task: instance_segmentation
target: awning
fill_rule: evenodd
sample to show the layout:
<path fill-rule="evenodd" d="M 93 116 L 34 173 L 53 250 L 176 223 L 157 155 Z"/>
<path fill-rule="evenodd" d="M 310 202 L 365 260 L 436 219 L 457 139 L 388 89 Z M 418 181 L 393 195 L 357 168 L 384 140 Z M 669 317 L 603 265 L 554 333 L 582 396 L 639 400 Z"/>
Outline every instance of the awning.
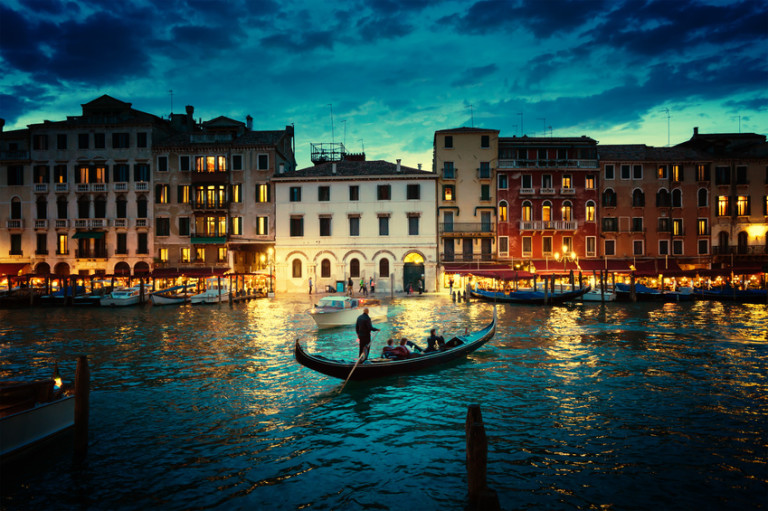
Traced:
<path fill-rule="evenodd" d="M 72 237 L 74 239 L 102 239 L 105 233 L 102 231 L 80 231 L 75 233 Z"/>
<path fill-rule="evenodd" d="M 629 272 L 630 270 L 627 261 L 621 260 L 590 259 L 586 260 L 579 260 L 579 265 L 582 271 L 587 272 L 599 271 L 606 270 L 610 272 Z"/>
<path fill-rule="evenodd" d="M 226 237 L 220 236 L 222 237 L 191 237 L 191 244 L 226 244 Z"/>
<path fill-rule="evenodd" d="M 183 276 L 194 278 L 217 276 L 222 276 L 229 271 L 229 267 L 224 267 L 216 268 L 208 267 L 206 268 L 160 268 L 156 269 L 151 272 L 151 277 L 156 278 L 173 278 Z"/>
<path fill-rule="evenodd" d="M 20 271 L 28 264 L 26 263 L 2 263 L 0 266 L 0 276 L 4 276 L 9 275 L 17 276 Z"/>

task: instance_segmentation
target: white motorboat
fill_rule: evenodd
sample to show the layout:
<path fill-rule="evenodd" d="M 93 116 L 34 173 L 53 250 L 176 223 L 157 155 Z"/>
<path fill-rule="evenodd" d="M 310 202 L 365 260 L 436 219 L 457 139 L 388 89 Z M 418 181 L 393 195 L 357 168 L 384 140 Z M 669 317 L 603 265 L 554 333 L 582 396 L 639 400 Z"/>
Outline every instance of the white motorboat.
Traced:
<path fill-rule="evenodd" d="M 189 299 L 192 304 L 209 304 L 229 301 L 230 292 L 228 279 L 216 277 L 212 277 L 207 279 L 206 280 L 206 289 L 201 293 L 194 295 Z"/>
<path fill-rule="evenodd" d="M 607 288 L 603 293 L 599 287 L 593 287 L 581 297 L 581 302 L 611 302 L 616 301 L 616 294 L 613 288 Z"/>
<path fill-rule="evenodd" d="M 120 288 L 116 289 L 101 299 L 101 306 L 110 306 L 112 307 L 138 305 L 141 301 L 141 286 L 132 286 L 134 287 Z"/>
<path fill-rule="evenodd" d="M 182 285 L 180 286 L 175 286 L 151 293 L 150 298 L 153 305 L 178 305 L 189 302 L 195 289 L 195 285 Z"/>
<path fill-rule="evenodd" d="M 311 309 L 307 312 L 312 316 L 319 328 L 329 328 L 343 326 L 354 325 L 358 317 L 362 312 L 364 308 L 368 308 L 370 317 L 372 321 L 386 321 L 388 309 L 387 305 L 381 305 L 380 301 L 376 299 L 359 299 L 346 296 L 327 296 L 321 298 L 314 308 Z"/>

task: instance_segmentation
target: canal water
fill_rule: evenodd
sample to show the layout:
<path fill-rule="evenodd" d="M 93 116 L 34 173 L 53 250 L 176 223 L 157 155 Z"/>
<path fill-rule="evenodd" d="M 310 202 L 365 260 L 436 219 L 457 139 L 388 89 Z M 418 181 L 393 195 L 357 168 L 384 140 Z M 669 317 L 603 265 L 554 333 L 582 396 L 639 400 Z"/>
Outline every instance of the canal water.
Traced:
<path fill-rule="evenodd" d="M 764 305 L 731 305 L 705 302 L 658 304 L 576 304 L 549 308 L 499 305 L 499 327 L 492 341 L 463 361 L 423 373 L 346 385 L 297 365 L 292 354 L 294 340 L 300 337 L 311 352 L 352 359 L 357 352 L 353 327 L 319 332 L 306 312 L 311 302 L 308 296 L 281 297 L 233 305 L 96 309 L 58 308 L 0 311 L 0 380 L 49 376 L 56 360 L 65 379 L 74 379 L 77 355 L 87 354 L 92 375 L 89 452 L 84 463 L 74 463 L 67 437 L 12 470 L 2 469 L 0 507 L 5 510 L 47 510 L 464 509 L 466 492 L 464 421 L 468 404 L 480 404 L 488 438 L 488 481 L 505 509 L 761 509 L 768 503 L 768 311 Z M 446 336 L 485 325 L 492 317 L 492 304 L 454 304 L 445 295 L 392 298 L 388 321 L 373 342 L 380 348 L 389 336 L 424 340 L 434 325 Z"/>

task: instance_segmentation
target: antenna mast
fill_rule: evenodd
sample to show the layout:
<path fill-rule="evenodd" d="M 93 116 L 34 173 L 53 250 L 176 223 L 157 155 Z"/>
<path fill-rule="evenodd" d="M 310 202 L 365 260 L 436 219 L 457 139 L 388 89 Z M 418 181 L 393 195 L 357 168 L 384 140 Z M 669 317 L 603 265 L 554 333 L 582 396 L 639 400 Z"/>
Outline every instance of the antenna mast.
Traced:
<path fill-rule="evenodd" d="M 331 125 L 332 131 L 332 143 L 335 143 L 334 125 L 333 120 L 333 115 L 332 104 L 333 103 L 329 104 L 330 110 Z"/>

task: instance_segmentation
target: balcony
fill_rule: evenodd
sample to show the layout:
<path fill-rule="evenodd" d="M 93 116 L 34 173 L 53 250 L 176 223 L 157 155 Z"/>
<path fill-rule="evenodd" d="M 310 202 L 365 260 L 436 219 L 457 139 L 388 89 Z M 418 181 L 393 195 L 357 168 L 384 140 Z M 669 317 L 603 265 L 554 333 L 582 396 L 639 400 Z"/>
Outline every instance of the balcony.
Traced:
<path fill-rule="evenodd" d="M 92 183 L 91 186 L 91 191 L 94 192 L 98 192 L 103 193 L 107 191 L 107 184 L 105 183 Z"/>
<path fill-rule="evenodd" d="M 48 227 L 48 220 L 46 219 L 36 219 L 34 222 L 34 228 L 37 229 L 47 229 Z"/>
<path fill-rule="evenodd" d="M 439 223 L 439 234 L 452 235 L 458 237 L 470 234 L 493 235 L 495 231 L 495 225 L 486 223 L 446 223 Z"/>
<path fill-rule="evenodd" d="M 114 183 L 113 186 L 115 192 L 127 192 L 128 190 L 128 183 L 126 182 L 117 182 L 119 183 Z"/>
<path fill-rule="evenodd" d="M 560 190 L 560 194 L 563 195 L 575 195 L 575 189 L 573 188 L 561 188 Z"/>
<path fill-rule="evenodd" d="M 447 253 L 440 253 L 440 261 L 443 262 L 477 263 L 484 261 L 493 261 L 493 254 L 489 253 L 479 254 L 448 253 Z"/>
<path fill-rule="evenodd" d="M 578 222 L 574 221 L 519 221 L 519 229 L 522 231 L 545 231 L 549 230 L 554 231 L 575 231 L 578 227 Z"/>
<path fill-rule="evenodd" d="M 56 219 L 55 222 L 55 228 L 58 229 L 67 229 L 69 226 L 69 220 L 65 219 Z"/>
<path fill-rule="evenodd" d="M 90 185 L 86 183 L 77 183 L 75 189 L 76 193 L 85 193 L 90 191 Z"/>
<path fill-rule="evenodd" d="M 16 151 L 4 151 L 0 152 L 0 160 L 29 160 L 29 151 Z"/>
<path fill-rule="evenodd" d="M 92 219 L 90 222 L 90 228 L 105 229 L 107 226 L 107 220 L 103 218 L 99 218 L 101 219 Z"/>
<path fill-rule="evenodd" d="M 128 226 L 128 220 L 125 218 L 118 218 L 113 220 L 113 226 L 117 228 L 127 228 Z"/>
<path fill-rule="evenodd" d="M 55 183 L 54 186 L 54 191 L 57 193 L 68 193 L 69 191 L 68 183 Z"/>
<path fill-rule="evenodd" d="M 75 228 L 78 229 L 88 229 L 89 219 L 75 219 L 74 224 L 75 222 Z"/>
<path fill-rule="evenodd" d="M 542 187 L 541 189 L 540 187 L 540 195 L 555 195 L 555 189 L 553 188 L 546 188 Z"/>
<path fill-rule="evenodd" d="M 573 168 L 594 169 L 598 168 L 598 161 L 594 159 L 567 159 L 563 160 L 553 159 L 535 159 L 531 160 L 523 159 L 515 160 L 499 160 L 498 165 L 498 169 L 543 168 Z"/>
<path fill-rule="evenodd" d="M 519 193 L 521 194 L 519 195 L 534 195 L 535 193 L 535 189 L 533 188 L 521 188 Z"/>
<path fill-rule="evenodd" d="M 137 218 L 135 222 L 135 226 L 138 228 L 139 227 L 144 228 L 148 227 L 148 219 L 144 218 Z"/>
<path fill-rule="evenodd" d="M 48 184 L 46 183 L 38 183 L 34 184 L 34 193 L 48 193 Z"/>
<path fill-rule="evenodd" d="M 7 220 L 7 228 L 10 230 L 19 230 L 23 228 L 23 220 L 21 219 L 11 219 Z"/>
<path fill-rule="evenodd" d="M 135 191 L 144 192 L 148 192 L 149 190 L 149 182 L 143 181 L 139 181 L 141 182 L 136 182 L 134 187 Z"/>
<path fill-rule="evenodd" d="M 214 200 L 209 202 L 204 200 L 198 201 L 193 200 L 189 203 L 193 209 L 200 210 L 217 210 L 228 209 L 231 203 L 231 201 L 226 200 L 222 201 Z"/>

